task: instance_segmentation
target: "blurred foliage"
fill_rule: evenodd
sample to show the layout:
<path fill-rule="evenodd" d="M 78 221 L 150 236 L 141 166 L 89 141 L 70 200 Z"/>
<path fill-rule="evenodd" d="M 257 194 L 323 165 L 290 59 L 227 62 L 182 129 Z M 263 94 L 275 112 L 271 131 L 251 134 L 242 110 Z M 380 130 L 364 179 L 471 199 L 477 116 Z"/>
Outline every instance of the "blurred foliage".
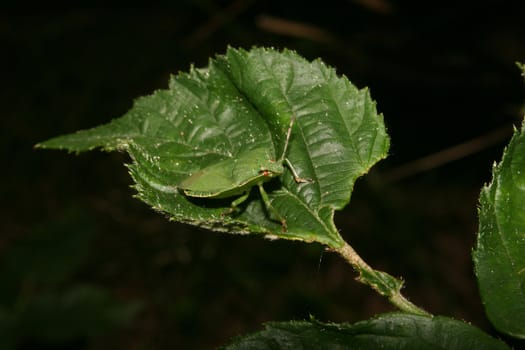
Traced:
<path fill-rule="evenodd" d="M 72 210 L 64 219 L 58 220 L 15 242 L 3 257 L 0 272 L 2 279 L 0 291 L 0 345 L 1 349 L 39 348 L 62 344 L 81 344 L 87 342 L 90 338 L 106 334 L 117 327 L 128 326 L 142 306 L 138 301 L 124 302 L 112 296 L 110 292 L 104 288 L 93 285 L 68 284 L 72 277 L 85 263 L 94 234 L 94 225 Z"/>
<path fill-rule="evenodd" d="M 383 300 L 353 281 L 354 275 L 341 259 L 322 252 L 319 246 L 225 236 L 172 223 L 132 198 L 131 180 L 122 165 L 124 155 L 94 153 L 73 157 L 60 153 L 33 151 L 32 146 L 43 139 L 100 124 L 127 112 L 134 98 L 166 86 L 169 74 L 188 70 L 189 65 L 205 66 L 210 56 L 224 51 L 228 44 L 248 48 L 253 45 L 287 47 L 310 59 L 320 57 L 361 88 L 368 85 L 387 126 L 392 141 L 391 154 L 370 175 L 357 182 L 349 207 L 335 219 L 342 234 L 373 266 L 406 279 L 405 295 L 431 312 L 464 319 L 490 331 L 482 309 L 469 255 L 475 239 L 477 200 L 482 183 L 489 181 L 492 162 L 500 158 L 505 139 L 459 161 L 387 183 L 389 172 L 410 161 L 498 128 L 510 126 L 522 119 L 525 90 L 514 61 L 525 61 L 524 3 L 425 2 L 345 0 L 310 3 L 295 1 L 167 1 L 162 9 L 136 3 L 125 10 L 94 1 L 84 8 L 6 9 L 0 13 L 0 42 L 2 46 L 2 134 L 0 138 L 1 175 L 0 252 L 5 260 L 20 239 L 31 236 L 44 222 L 62 221 L 71 206 L 77 206 L 96 227 L 89 252 L 74 274 L 58 283 L 56 294 L 64 296 L 79 286 L 99 286 L 111 294 L 145 301 L 144 309 L 128 331 L 119 331 L 89 344 L 75 344 L 74 348 L 108 349 L 159 348 L 213 349 L 234 336 L 259 329 L 263 321 L 307 318 L 310 313 L 323 321 L 358 321 L 391 309 Z M 295 32 L 291 23 L 306 25 Z M 17 288 L 7 287 L 12 298 Z M 385 243 L 377 247 L 378 236 Z M 373 3 L 387 5 L 374 8 Z"/>

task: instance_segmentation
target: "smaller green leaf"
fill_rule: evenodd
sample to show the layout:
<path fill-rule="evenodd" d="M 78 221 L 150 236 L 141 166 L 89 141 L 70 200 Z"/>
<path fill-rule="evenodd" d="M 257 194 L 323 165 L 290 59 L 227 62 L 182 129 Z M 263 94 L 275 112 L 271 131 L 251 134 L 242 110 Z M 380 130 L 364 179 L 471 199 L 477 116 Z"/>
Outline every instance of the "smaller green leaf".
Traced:
<path fill-rule="evenodd" d="M 518 68 L 520 68 L 522 72 L 521 74 L 525 79 L 525 64 L 517 62 L 516 65 L 517 63 Z"/>
<path fill-rule="evenodd" d="M 476 274 L 483 303 L 489 319 L 498 330 L 516 337 L 525 338 L 525 182 L 525 123 L 521 131 L 516 131 L 503 155 L 502 161 L 494 167 L 492 183 L 484 187 L 480 196 L 479 225 L 479 234 L 476 248 L 473 254 Z"/>
<path fill-rule="evenodd" d="M 424 349 L 471 350 L 506 350 L 510 349 L 504 343 L 491 337 L 475 327 L 463 322 L 444 317 L 429 317 L 412 315 L 400 313 L 384 314 L 373 319 L 352 324 L 321 323 L 316 321 L 296 321 L 267 323 L 263 331 L 242 337 L 220 349 L 227 350 L 311 350 L 335 349 L 342 350 L 409 349 L 419 350 Z"/>

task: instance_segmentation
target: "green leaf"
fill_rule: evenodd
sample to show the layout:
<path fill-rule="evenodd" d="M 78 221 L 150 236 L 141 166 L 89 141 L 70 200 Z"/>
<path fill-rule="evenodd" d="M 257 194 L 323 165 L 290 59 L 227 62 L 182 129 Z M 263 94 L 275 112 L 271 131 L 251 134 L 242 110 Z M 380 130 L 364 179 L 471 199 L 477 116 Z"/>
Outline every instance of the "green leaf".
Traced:
<path fill-rule="evenodd" d="M 525 338 L 525 146 L 524 125 L 521 131 L 516 131 L 503 155 L 502 161 L 493 167 L 493 178 L 491 183 L 482 189 L 480 197 L 479 222 L 479 234 L 476 248 L 473 254 L 476 273 L 482 298 L 488 317 L 496 328 L 502 332 L 521 338 Z"/>
<path fill-rule="evenodd" d="M 415 349 L 480 350 L 485 349 L 490 350 L 509 349 L 504 343 L 491 337 L 480 330 L 466 323 L 445 317 L 437 317 L 433 318 L 399 313 L 381 315 L 373 319 L 352 324 L 321 323 L 316 321 L 282 322 L 267 323 L 264 330 L 238 339 L 231 344 L 222 348 L 224 350 L 308 350 L 337 349 L 341 350 L 368 349 Z"/>
<path fill-rule="evenodd" d="M 516 63 L 516 64 L 521 71 L 521 76 L 525 78 L 525 64 L 517 62 Z"/>
<path fill-rule="evenodd" d="M 334 210 L 342 209 L 349 201 L 355 180 L 386 155 L 389 144 L 382 118 L 378 113 L 367 89 L 360 90 L 319 60 L 309 62 L 293 52 L 259 48 L 248 51 L 229 48 L 225 55 L 218 56 L 204 69 L 191 68 L 190 73 L 181 73 L 171 79 L 169 88 L 139 99 L 125 116 L 103 126 L 56 138 L 36 146 L 44 148 L 57 148 L 78 152 L 100 147 L 106 150 L 122 150 L 128 152 L 133 160 L 128 169 L 136 183 L 139 198 L 161 212 L 168 213 L 172 219 L 220 231 L 243 233 L 257 233 L 272 237 L 320 242 L 333 248 L 342 247 L 343 241 L 333 223 Z M 286 131 L 293 115 L 296 119 L 286 156 L 301 177 L 314 180 L 307 183 L 296 183 L 288 166 L 281 176 L 265 184 L 271 205 L 287 222 L 287 231 L 271 216 L 258 193 L 254 190 L 235 215 L 224 215 L 235 197 L 218 199 L 185 197 L 176 186 L 199 170 L 226 160 L 242 159 L 243 153 L 259 149 L 269 149 L 277 160 L 284 150 Z"/>

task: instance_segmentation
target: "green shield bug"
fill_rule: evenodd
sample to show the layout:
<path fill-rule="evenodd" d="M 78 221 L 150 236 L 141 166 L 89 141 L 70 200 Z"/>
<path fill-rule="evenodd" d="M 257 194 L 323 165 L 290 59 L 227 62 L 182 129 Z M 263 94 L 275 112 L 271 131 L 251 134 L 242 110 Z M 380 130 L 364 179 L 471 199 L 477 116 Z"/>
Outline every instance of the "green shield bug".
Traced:
<path fill-rule="evenodd" d="M 281 175 L 284 171 L 285 164 L 291 171 L 296 182 L 300 183 L 312 181 L 307 179 L 300 178 L 286 156 L 287 149 L 295 119 L 293 114 L 287 132 L 283 152 L 280 158 L 276 160 L 273 149 L 263 148 L 257 148 L 242 153 L 234 159 L 227 159 L 208 166 L 194 173 L 176 186 L 185 195 L 189 197 L 206 198 L 227 198 L 235 196 L 241 196 L 232 202 L 231 207 L 225 214 L 229 214 L 235 211 L 237 206 L 247 199 L 251 189 L 254 185 L 258 186 L 263 201 L 267 209 L 281 222 L 284 231 L 287 227 L 286 220 L 274 209 L 262 184 Z"/>

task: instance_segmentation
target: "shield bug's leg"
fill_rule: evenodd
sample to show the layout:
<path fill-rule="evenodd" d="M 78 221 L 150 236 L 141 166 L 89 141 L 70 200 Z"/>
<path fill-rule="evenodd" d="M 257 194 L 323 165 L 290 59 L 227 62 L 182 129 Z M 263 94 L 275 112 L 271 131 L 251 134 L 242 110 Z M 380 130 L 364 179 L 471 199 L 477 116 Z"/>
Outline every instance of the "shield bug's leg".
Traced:
<path fill-rule="evenodd" d="M 292 173 L 293 176 L 295 181 L 298 183 L 303 183 L 312 182 L 315 180 L 303 178 L 299 177 L 295 169 L 287 157 L 286 159 L 285 157 L 284 161 Z"/>
<path fill-rule="evenodd" d="M 291 135 L 292 129 L 295 122 L 296 118 L 295 114 L 292 114 L 286 136 L 285 143 L 282 156 L 281 157 L 281 162 L 285 158 L 289 142 Z"/>
<path fill-rule="evenodd" d="M 248 190 L 242 195 L 233 201 L 229 209 L 222 213 L 222 215 L 227 215 L 231 214 L 236 211 L 238 206 L 242 203 L 247 200 L 250 194 L 250 191 Z"/>
<path fill-rule="evenodd" d="M 286 164 L 291 171 L 295 181 L 298 183 L 302 183 L 313 182 L 313 180 L 299 177 L 295 169 L 291 163 L 287 157 L 286 159 L 286 153 L 288 148 L 289 142 L 291 135 L 292 128 L 295 122 L 296 118 L 295 114 L 293 114 L 291 118 L 286 137 L 285 142 L 285 144 L 283 152 L 281 159 L 282 162 L 286 163 Z"/>
<path fill-rule="evenodd" d="M 267 209 L 270 213 L 272 215 L 280 221 L 282 226 L 282 232 L 287 231 L 287 225 L 286 221 L 277 211 L 272 205 L 269 199 L 268 195 L 264 189 L 263 184 L 262 182 L 259 182 L 258 185 L 261 196 L 264 203 Z"/>

